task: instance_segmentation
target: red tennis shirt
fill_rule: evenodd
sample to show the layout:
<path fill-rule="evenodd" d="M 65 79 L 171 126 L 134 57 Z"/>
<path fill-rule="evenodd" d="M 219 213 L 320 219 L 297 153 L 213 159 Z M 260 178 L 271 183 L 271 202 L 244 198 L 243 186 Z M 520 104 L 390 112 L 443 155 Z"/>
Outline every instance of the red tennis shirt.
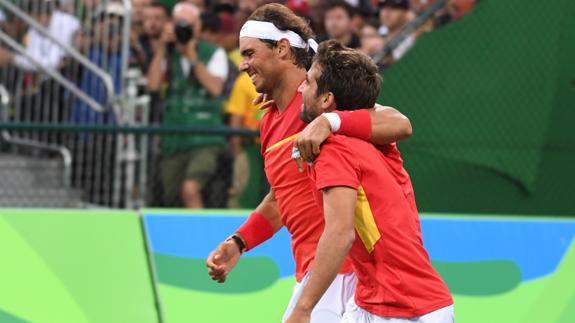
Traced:
<path fill-rule="evenodd" d="M 296 280 L 299 282 L 311 268 L 315 256 L 316 248 L 324 228 L 324 219 L 322 210 L 317 204 L 314 197 L 314 186 L 307 175 L 307 171 L 299 172 L 296 163 L 291 159 L 293 140 L 307 125 L 299 118 L 302 103 L 301 93 L 296 92 L 294 96 L 284 111 L 280 112 L 274 104 L 263 117 L 260 125 L 262 153 L 264 157 L 265 171 L 268 180 L 275 195 L 280 210 L 282 222 L 291 234 L 292 250 L 296 267 Z M 340 273 L 347 273 L 352 272 L 351 262 L 347 259 L 342 266 Z"/>
<path fill-rule="evenodd" d="M 450 305 L 453 301 L 447 286 L 433 267 L 423 244 L 418 213 L 415 202 L 411 181 L 403 166 L 399 151 L 394 143 L 378 149 L 374 145 L 358 139 L 335 135 L 331 135 L 322 147 L 321 153 L 309 170 L 309 174 L 315 184 L 318 204 L 323 206 L 321 189 L 338 186 L 346 186 L 357 190 L 358 194 L 354 222 L 356 238 L 349 253 L 358 281 L 355 297 L 356 304 L 365 310 L 375 315 L 387 317 L 417 317 Z"/>

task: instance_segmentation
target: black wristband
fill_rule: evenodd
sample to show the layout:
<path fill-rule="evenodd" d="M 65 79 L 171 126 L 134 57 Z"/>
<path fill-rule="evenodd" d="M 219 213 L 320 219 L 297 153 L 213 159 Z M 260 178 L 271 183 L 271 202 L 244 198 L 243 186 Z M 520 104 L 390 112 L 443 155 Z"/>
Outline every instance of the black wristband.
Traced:
<path fill-rule="evenodd" d="M 246 246 L 243 240 L 243 239 L 238 236 L 234 234 L 229 239 L 233 240 L 239 248 L 241 254 L 243 254 L 245 252 L 246 248 Z"/>

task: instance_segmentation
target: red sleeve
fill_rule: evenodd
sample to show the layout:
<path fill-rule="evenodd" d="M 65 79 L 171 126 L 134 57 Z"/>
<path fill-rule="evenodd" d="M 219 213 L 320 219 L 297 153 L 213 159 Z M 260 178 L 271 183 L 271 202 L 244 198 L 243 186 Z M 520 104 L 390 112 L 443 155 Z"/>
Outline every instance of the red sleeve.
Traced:
<path fill-rule="evenodd" d="M 335 139 L 332 135 L 323 146 L 320 154 L 313 165 L 315 176 L 315 185 L 318 191 L 328 187 L 343 186 L 350 187 L 356 189 L 360 186 L 360 172 L 358 162 L 356 158 L 345 145 L 342 141 L 346 141 L 346 138 Z"/>

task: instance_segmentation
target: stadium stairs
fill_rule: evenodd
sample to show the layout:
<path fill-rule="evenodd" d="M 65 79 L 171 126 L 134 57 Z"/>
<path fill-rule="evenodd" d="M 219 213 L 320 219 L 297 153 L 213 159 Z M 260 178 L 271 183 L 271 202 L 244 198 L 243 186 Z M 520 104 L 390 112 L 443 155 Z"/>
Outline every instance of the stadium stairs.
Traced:
<path fill-rule="evenodd" d="M 68 188 L 64 185 L 63 168 L 61 160 L 35 157 L 9 153 L 0 153 L 0 207 L 25 207 L 32 208 L 36 207 L 65 208 L 84 207 L 81 197 L 81 193 L 79 190 Z"/>

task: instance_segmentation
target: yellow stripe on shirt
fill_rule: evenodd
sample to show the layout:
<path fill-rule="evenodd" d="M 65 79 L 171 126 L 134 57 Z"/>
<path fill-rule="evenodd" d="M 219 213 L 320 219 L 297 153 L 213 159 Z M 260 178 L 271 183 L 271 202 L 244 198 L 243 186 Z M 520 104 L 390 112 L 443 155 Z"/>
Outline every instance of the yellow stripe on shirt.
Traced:
<path fill-rule="evenodd" d="M 265 150 L 265 153 L 267 153 L 290 141 L 294 139 L 300 133 L 297 133 L 293 135 L 281 140 L 278 142 L 272 145 Z"/>
<path fill-rule="evenodd" d="M 370 253 L 374 250 L 375 245 L 381 237 L 381 235 L 378 229 L 366 195 L 364 190 L 361 186 L 358 188 L 356 208 L 355 211 L 354 226 L 367 251 Z"/>

